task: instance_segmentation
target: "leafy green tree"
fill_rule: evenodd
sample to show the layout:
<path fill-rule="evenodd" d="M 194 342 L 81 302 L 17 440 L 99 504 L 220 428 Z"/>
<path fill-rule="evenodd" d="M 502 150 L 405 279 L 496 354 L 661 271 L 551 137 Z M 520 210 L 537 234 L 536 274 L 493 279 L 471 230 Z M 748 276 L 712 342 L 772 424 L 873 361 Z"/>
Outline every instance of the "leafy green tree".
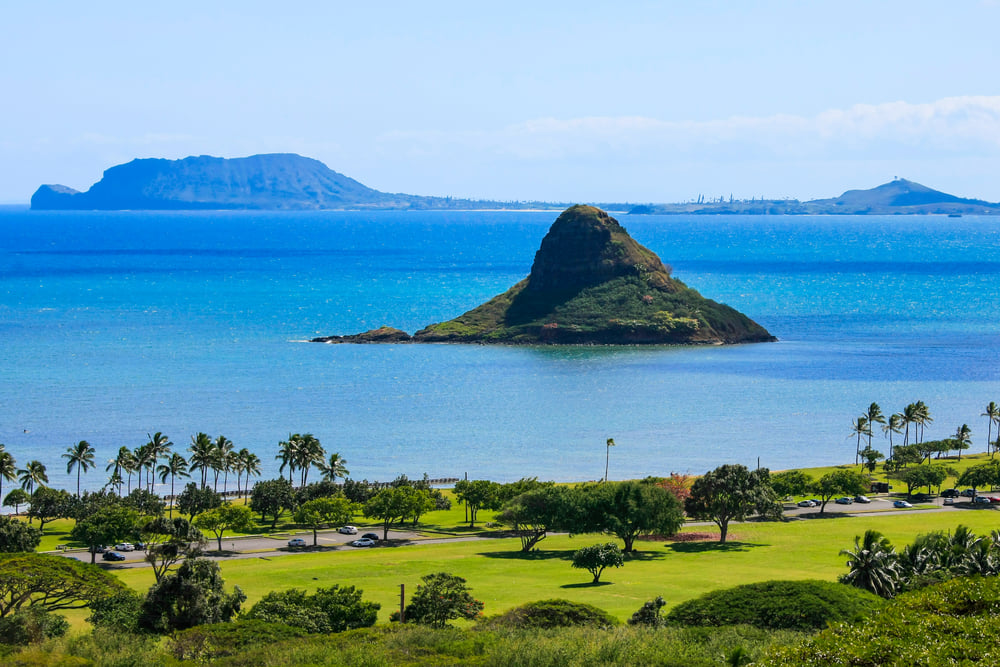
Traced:
<path fill-rule="evenodd" d="M 33 552 L 41 541 L 42 531 L 17 519 L 8 516 L 0 515 L 0 553 Z"/>
<path fill-rule="evenodd" d="M 488 480 L 461 480 L 455 483 L 454 490 L 455 496 L 468 507 L 469 512 L 470 528 L 474 526 L 480 509 L 493 510 L 499 509 L 499 497 L 500 485 Z"/>
<path fill-rule="evenodd" d="M 928 494 L 931 494 L 931 487 L 939 487 L 944 482 L 948 475 L 948 470 L 942 466 L 934 465 L 920 466 L 908 470 L 902 475 L 901 480 L 908 485 L 908 495 L 913 495 L 914 489 L 926 486 Z"/>
<path fill-rule="evenodd" d="M 30 502 L 30 497 L 26 491 L 20 488 L 16 488 L 11 490 L 3 500 L 3 505 L 9 507 L 15 507 L 15 514 L 18 514 L 20 505 L 26 504 Z"/>
<path fill-rule="evenodd" d="M 163 515 L 166 508 L 163 500 L 157 495 L 145 489 L 138 488 L 133 490 L 126 496 L 121 501 L 123 505 L 133 508 L 140 514 L 148 516 L 159 516 Z"/>
<path fill-rule="evenodd" d="M 131 590 L 121 590 L 111 595 L 93 600 L 89 606 L 91 614 L 86 620 L 96 628 L 102 628 L 116 632 L 138 633 L 140 629 L 138 623 L 144 597 Z"/>
<path fill-rule="evenodd" d="M 588 570 L 593 577 L 592 583 L 599 583 L 600 577 L 604 570 L 609 567 L 621 568 L 624 564 L 624 554 L 616 543 L 609 543 L 586 546 L 574 552 L 572 559 L 572 567 Z"/>
<path fill-rule="evenodd" d="M 199 514 L 222 505 L 222 498 L 214 491 L 206 486 L 200 487 L 192 481 L 186 485 L 184 489 L 177 497 L 175 503 L 180 513 L 185 514 L 192 519 Z"/>
<path fill-rule="evenodd" d="M 146 545 L 145 561 L 151 565 L 156 581 L 161 579 L 173 565 L 182 560 L 199 556 L 206 541 L 205 536 L 184 517 L 170 518 L 159 516 L 147 521 L 138 528 L 140 538 Z"/>
<path fill-rule="evenodd" d="M 374 626 L 380 604 L 362 600 L 362 591 L 352 586 L 341 587 L 335 584 L 332 588 L 320 589 L 313 595 L 308 595 L 305 591 L 294 589 L 270 592 L 252 607 L 245 618 L 285 624 L 304 629 L 312 633 L 330 633 Z"/>
<path fill-rule="evenodd" d="M 24 469 L 19 469 L 17 473 L 21 483 L 21 488 L 31 494 L 36 489 L 48 483 L 47 470 L 44 464 L 37 460 L 33 460 L 28 463 Z"/>
<path fill-rule="evenodd" d="M 195 517 L 192 523 L 196 528 L 208 531 L 217 537 L 218 551 L 222 552 L 222 536 L 226 531 L 247 533 L 252 532 L 255 527 L 252 510 L 244 505 L 233 505 L 225 504 L 219 507 L 209 510 Z"/>
<path fill-rule="evenodd" d="M 849 557 L 847 564 L 849 572 L 841 577 L 840 581 L 863 589 L 885 598 L 890 598 L 894 596 L 899 586 L 899 577 L 900 569 L 897 555 L 889 540 L 876 530 L 867 530 L 863 537 L 855 536 L 855 548 L 841 550 L 840 554 Z"/>
<path fill-rule="evenodd" d="M 807 494 L 812 483 L 812 479 L 805 473 L 800 470 L 790 470 L 771 475 L 770 479 L 772 487 L 777 497 L 782 498 Z"/>
<path fill-rule="evenodd" d="M 426 491 L 415 489 L 409 486 L 387 488 L 380 491 L 363 505 L 362 512 L 365 517 L 377 519 L 383 523 L 383 539 L 388 539 L 388 531 L 391 524 L 397 521 L 401 522 L 422 512 L 433 505 Z"/>
<path fill-rule="evenodd" d="M 47 487 L 43 486 L 35 490 L 31 497 L 30 506 L 27 514 L 30 519 L 39 519 L 39 527 L 43 532 L 45 524 L 57 519 L 71 516 L 73 501 L 72 496 L 64 490 Z"/>
<path fill-rule="evenodd" d="M 300 506 L 293 515 L 293 519 L 296 523 L 311 528 L 315 547 L 318 540 L 317 534 L 319 527 L 330 526 L 349 523 L 353 516 L 356 506 L 343 496 L 319 498 L 307 502 Z"/>
<path fill-rule="evenodd" d="M 448 621 L 461 618 L 473 620 L 483 611 L 484 604 L 471 596 L 464 578 L 443 572 L 422 576 L 423 584 L 418 586 L 409 603 L 404 609 L 404 622 L 428 625 L 434 627 L 445 627 Z"/>
<path fill-rule="evenodd" d="M 83 543 L 88 547 L 92 563 L 94 564 L 98 546 L 110 545 L 126 539 L 132 539 L 137 533 L 138 513 L 131 508 L 120 506 L 109 506 L 99 510 L 77 522 L 71 532 L 71 536 L 75 541 Z"/>
<path fill-rule="evenodd" d="M 769 471 L 765 468 L 752 471 L 738 463 L 721 466 L 697 479 L 692 486 L 691 495 L 685 502 L 685 511 L 691 517 L 715 522 L 720 529 L 720 543 L 726 543 L 729 522 L 742 521 L 755 514 L 765 517 L 780 517 L 783 508 L 776 498 L 770 483 Z"/>
<path fill-rule="evenodd" d="M 583 493 L 584 515 L 588 531 L 599 531 L 612 534 L 623 540 L 625 553 L 633 553 L 635 541 L 638 537 L 655 533 L 668 536 L 676 533 L 683 523 L 683 514 L 680 503 L 672 493 L 654 483 L 626 481 L 622 482 L 607 482 L 585 488 Z"/>
<path fill-rule="evenodd" d="M 996 486 L 1000 477 L 1000 467 L 992 462 L 969 467 L 960 475 L 957 481 L 957 485 L 972 487 L 974 491 L 980 488 Z"/>
<path fill-rule="evenodd" d="M 875 450 L 869 446 L 860 452 L 864 467 L 870 474 L 874 472 L 877 466 L 879 461 L 885 458 L 882 452 Z"/>
<path fill-rule="evenodd" d="M 43 640 L 61 637 L 67 632 L 70 626 L 65 617 L 51 613 L 39 608 L 30 607 L 0 619 L 0 644 L 5 644 L 9 646 L 25 646 L 42 642 Z"/>
<path fill-rule="evenodd" d="M 202 559 L 186 560 L 175 572 L 165 576 L 151 587 L 143 603 L 138 625 L 145 630 L 163 633 L 209 623 L 228 622 L 238 613 L 247 596 L 236 585 L 231 593 L 226 593 L 223 580 L 217 563 Z"/>
<path fill-rule="evenodd" d="M 77 471 L 77 497 L 80 497 L 80 480 L 81 472 L 87 472 L 94 464 L 95 449 L 86 441 L 82 440 L 77 445 L 69 447 L 66 453 L 61 456 L 67 460 L 67 474 L 71 474 L 75 467 Z"/>
<path fill-rule="evenodd" d="M 819 495 L 821 501 L 820 514 L 824 513 L 826 504 L 835 496 L 841 495 L 852 496 L 864 493 L 867 489 L 868 480 L 861 474 L 853 470 L 839 469 L 822 476 L 813 486 L 813 492 Z"/>
<path fill-rule="evenodd" d="M 280 477 L 272 480 L 258 482 L 254 487 L 251 495 L 249 507 L 255 512 L 261 514 L 261 520 L 265 521 L 270 514 L 271 518 L 271 529 L 275 528 L 278 520 L 286 510 L 292 510 L 294 506 L 294 491 L 291 482 Z"/>
<path fill-rule="evenodd" d="M 571 522 L 572 513 L 577 510 L 570 498 L 576 492 L 566 487 L 552 485 L 529 490 L 513 498 L 505 503 L 495 520 L 511 528 L 521 540 L 521 551 L 527 553 L 546 537 L 548 531 L 557 530 Z"/>
<path fill-rule="evenodd" d="M 12 554 L 0 554 L 0 617 L 5 617 L 25 607 L 38 607 L 50 612 L 68 609 L 77 609 L 85 607 L 94 600 L 127 588 L 119 580 L 96 566 L 60 556 L 30 553 Z"/>

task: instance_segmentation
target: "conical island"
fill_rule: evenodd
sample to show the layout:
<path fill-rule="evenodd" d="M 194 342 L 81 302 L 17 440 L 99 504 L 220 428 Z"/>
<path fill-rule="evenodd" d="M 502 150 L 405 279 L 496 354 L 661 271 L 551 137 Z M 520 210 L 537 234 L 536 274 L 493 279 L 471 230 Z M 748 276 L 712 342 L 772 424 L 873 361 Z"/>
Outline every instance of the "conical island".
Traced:
<path fill-rule="evenodd" d="M 378 342 L 532 344 L 677 344 L 700 343 L 724 344 L 775 341 L 774 337 L 754 321 L 730 307 L 705 298 L 675 278 L 655 253 L 637 243 L 615 219 L 596 207 L 577 205 L 566 210 L 558 217 L 542 241 L 529 276 L 504 293 L 450 321 L 431 325 L 411 335 L 388 326 L 358 335 L 315 338 L 314 342 L 349 343 Z"/>

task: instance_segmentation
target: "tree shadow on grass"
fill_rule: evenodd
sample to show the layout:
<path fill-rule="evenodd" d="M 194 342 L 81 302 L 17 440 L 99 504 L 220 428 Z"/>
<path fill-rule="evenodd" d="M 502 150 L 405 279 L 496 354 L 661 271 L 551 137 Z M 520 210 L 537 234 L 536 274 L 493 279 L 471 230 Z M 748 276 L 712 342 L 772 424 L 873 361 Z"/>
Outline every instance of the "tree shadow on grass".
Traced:
<path fill-rule="evenodd" d="M 561 585 L 560 588 L 567 589 L 592 588 L 601 587 L 605 586 L 612 585 L 613 582 L 607 581 L 602 581 L 598 582 L 591 582 L 568 584 Z"/>
<path fill-rule="evenodd" d="M 479 555 L 489 558 L 509 559 L 514 560 L 533 561 L 556 560 L 564 560 L 568 561 L 572 560 L 574 550 L 539 550 L 535 549 L 529 552 L 515 551 L 502 551 L 480 552 Z"/>
<path fill-rule="evenodd" d="M 770 545 L 735 541 L 723 543 L 716 541 L 704 541 L 700 542 L 681 542 L 665 544 L 666 548 L 676 553 L 699 553 L 722 552 L 745 552 L 757 547 L 769 546 Z"/>

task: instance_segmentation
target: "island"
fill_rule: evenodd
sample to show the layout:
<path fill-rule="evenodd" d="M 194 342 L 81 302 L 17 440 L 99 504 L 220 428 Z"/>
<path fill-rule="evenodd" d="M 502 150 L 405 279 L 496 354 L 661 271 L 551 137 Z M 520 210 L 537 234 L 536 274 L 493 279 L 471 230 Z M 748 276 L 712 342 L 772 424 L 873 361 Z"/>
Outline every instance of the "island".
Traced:
<path fill-rule="evenodd" d="M 411 336 L 396 328 L 384 327 L 360 334 L 314 338 L 312 342 L 333 343 L 470 343 L 499 344 L 726 344 L 776 341 L 767 330 L 737 310 L 704 297 L 671 275 L 671 269 L 654 253 L 636 242 L 617 220 L 604 211 L 588 205 L 574 205 L 559 215 L 540 244 L 529 275 L 505 292 L 454 319 L 425 327 Z"/>

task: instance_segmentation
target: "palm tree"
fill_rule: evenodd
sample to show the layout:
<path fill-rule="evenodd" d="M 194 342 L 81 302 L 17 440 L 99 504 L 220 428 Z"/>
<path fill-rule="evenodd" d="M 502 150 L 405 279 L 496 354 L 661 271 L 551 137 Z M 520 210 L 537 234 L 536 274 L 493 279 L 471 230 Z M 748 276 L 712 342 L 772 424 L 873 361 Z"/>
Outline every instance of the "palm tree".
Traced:
<path fill-rule="evenodd" d="M 852 437 L 857 436 L 856 457 L 856 466 L 859 462 L 860 452 L 860 443 L 862 436 L 869 435 L 871 431 L 867 415 L 861 415 L 852 421 L 851 434 L 847 437 Z"/>
<path fill-rule="evenodd" d="M 191 471 L 199 470 L 201 474 L 201 488 L 205 488 L 207 483 L 207 471 L 211 468 L 214 458 L 214 446 L 209 436 L 204 433 L 200 432 L 195 436 L 191 437 L 192 443 L 189 447 L 191 454 L 188 460 Z"/>
<path fill-rule="evenodd" d="M 3 451 L 1 444 L 0 447 L 0 498 L 3 498 L 3 480 L 14 482 L 17 478 L 16 462 L 14 458 L 9 452 Z"/>
<path fill-rule="evenodd" d="M 120 488 L 124 482 L 118 469 L 115 469 L 109 477 L 104 487 L 105 489 L 110 488 L 116 490 L 119 494 L 121 496 Z"/>
<path fill-rule="evenodd" d="M 900 413 L 895 413 L 889 416 L 888 423 L 882 426 L 883 433 L 888 435 L 890 442 L 890 459 L 893 459 L 894 453 L 892 438 L 893 433 L 899 434 L 902 432 L 903 422 L 903 415 Z"/>
<path fill-rule="evenodd" d="M 309 433 L 293 436 L 298 442 L 296 449 L 296 466 L 300 472 L 300 486 L 306 486 L 308 479 L 308 473 L 313 466 L 318 466 L 324 462 L 325 451 L 319 440 Z"/>
<path fill-rule="evenodd" d="M 924 401 L 917 401 L 916 406 L 918 419 L 917 420 L 917 424 L 919 427 L 919 433 L 920 435 L 919 442 L 923 442 L 924 429 L 926 425 L 933 422 L 933 418 L 931 416 L 927 405 L 922 402 Z"/>
<path fill-rule="evenodd" d="M 968 449 L 971 445 L 971 430 L 967 424 L 964 424 L 957 428 L 954 438 L 959 454 L 958 458 L 959 462 L 961 458 L 961 453 L 963 449 Z"/>
<path fill-rule="evenodd" d="M 987 450 L 990 454 L 992 459 L 996 451 L 991 447 L 992 439 L 992 427 L 994 423 L 1000 423 L 1000 407 L 995 402 L 991 401 L 986 407 L 986 411 L 980 415 L 988 417 L 988 427 Z"/>
<path fill-rule="evenodd" d="M 608 438 L 606 441 L 606 470 L 604 480 L 606 483 L 608 480 L 609 462 L 610 448 L 616 446 L 613 438 Z"/>
<path fill-rule="evenodd" d="M 67 474 L 71 473 L 74 467 L 77 469 L 77 496 L 80 497 L 80 483 L 81 471 L 85 472 L 91 468 L 94 464 L 95 449 L 86 441 L 82 440 L 77 445 L 69 447 L 66 453 L 61 456 L 67 460 Z"/>
<path fill-rule="evenodd" d="M 274 459 L 282 461 L 279 467 L 279 473 L 283 472 L 286 466 L 289 468 L 289 483 L 292 484 L 292 475 L 296 467 L 298 443 L 297 437 L 290 434 L 288 440 L 279 442 L 279 452 Z"/>
<path fill-rule="evenodd" d="M 21 488 L 28 492 L 29 494 L 34 492 L 36 486 L 41 486 L 48 483 L 47 473 L 45 465 L 35 459 L 27 463 L 25 468 L 17 471 L 21 484 Z"/>
<path fill-rule="evenodd" d="M 919 420 L 918 407 L 916 403 L 911 403 L 906 406 L 902 414 L 905 429 L 904 440 L 904 446 L 909 445 L 909 430 L 910 424 L 916 424 Z"/>
<path fill-rule="evenodd" d="M 318 467 L 322 474 L 324 480 L 336 482 L 337 477 L 344 478 L 351 473 L 345 468 L 347 461 L 337 453 L 332 453 L 329 458 L 329 463 L 321 463 Z"/>
<path fill-rule="evenodd" d="M 171 501 L 169 504 L 169 515 L 172 519 L 172 509 L 175 499 L 174 487 L 175 477 L 179 476 L 184 477 L 190 477 L 188 470 L 188 464 L 185 458 L 178 453 L 173 453 L 171 457 L 167 459 L 166 463 L 159 465 L 157 469 L 162 483 L 165 483 L 168 475 L 171 481 Z"/>
<path fill-rule="evenodd" d="M 217 489 L 217 482 L 220 471 L 225 473 L 223 495 L 227 489 L 229 472 L 232 468 L 232 455 L 234 448 L 233 442 L 224 436 L 219 435 L 214 444 L 215 449 L 214 466 L 216 491 Z"/>
<path fill-rule="evenodd" d="M 145 486 L 143 479 L 143 472 L 145 470 L 148 478 L 149 473 L 155 465 L 154 452 L 149 442 L 138 447 L 133 451 L 133 455 L 135 462 L 135 466 L 138 476 L 137 488 L 141 488 Z"/>
<path fill-rule="evenodd" d="M 877 531 L 869 529 L 865 533 L 863 539 L 856 536 L 854 550 L 841 550 L 840 555 L 848 556 L 847 566 L 851 569 L 840 581 L 869 591 L 885 598 L 893 598 L 899 583 L 899 567 L 898 558 L 894 549 L 887 538 Z"/>
<path fill-rule="evenodd" d="M 160 432 L 156 432 L 152 437 L 147 434 L 149 440 L 146 446 L 150 449 L 152 460 L 149 467 L 152 472 L 155 472 L 157 463 L 161 458 L 165 459 L 169 458 L 173 444 L 168 437 Z M 149 490 L 153 491 L 153 475 L 147 476 Z"/>
<path fill-rule="evenodd" d="M 241 466 L 246 475 L 246 486 L 244 489 L 244 497 L 249 497 L 250 481 L 251 477 L 257 477 L 261 475 L 261 462 L 258 456 L 244 448 L 240 450 L 239 457 L 241 460 Z"/>
<path fill-rule="evenodd" d="M 866 415 L 869 425 L 868 434 L 868 441 L 869 449 L 871 446 L 872 431 L 875 424 L 885 424 L 886 420 L 878 404 L 874 402 L 872 402 L 867 410 Z"/>
<path fill-rule="evenodd" d="M 128 494 L 131 490 L 131 477 L 136 468 L 136 462 L 133 454 L 129 447 L 121 446 L 115 458 L 108 461 L 108 465 L 106 467 L 106 471 L 114 469 L 112 478 L 117 477 L 120 481 L 122 470 L 128 474 Z M 120 494 L 120 482 L 118 486 Z"/>

